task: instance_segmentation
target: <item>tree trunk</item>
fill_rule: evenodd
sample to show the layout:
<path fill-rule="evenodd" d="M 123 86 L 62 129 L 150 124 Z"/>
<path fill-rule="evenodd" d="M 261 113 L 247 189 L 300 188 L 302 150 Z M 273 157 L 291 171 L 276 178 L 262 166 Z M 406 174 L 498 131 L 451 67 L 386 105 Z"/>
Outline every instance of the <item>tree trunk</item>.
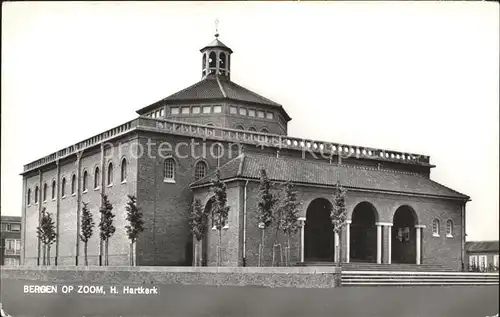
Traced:
<path fill-rule="evenodd" d="M 43 258 L 42 262 L 45 267 L 46 263 L 46 246 L 45 242 L 41 242 L 43 243 L 42 246 L 43 250 L 42 248 L 43 252 Z"/>
<path fill-rule="evenodd" d="M 198 266 L 198 240 L 196 240 L 194 244 L 194 253 L 193 251 L 194 255 L 192 265 L 193 266 L 195 267 Z"/>
<path fill-rule="evenodd" d="M 51 266 L 50 265 L 50 244 L 48 244 L 47 247 L 47 265 Z"/>
<path fill-rule="evenodd" d="M 108 266 L 109 262 L 109 255 L 108 250 L 109 242 L 108 244 L 109 240 L 107 238 L 105 241 L 105 266 Z"/>
<path fill-rule="evenodd" d="M 85 266 L 88 266 L 88 242 L 84 242 L 84 256 Z"/>
<path fill-rule="evenodd" d="M 339 248 L 338 246 L 339 251 L 338 258 L 339 266 L 341 266 L 342 260 L 342 229 L 339 233 L 339 240 L 338 238 Z"/>
<path fill-rule="evenodd" d="M 290 266 L 291 265 L 290 256 L 291 255 L 290 248 L 290 234 L 288 234 L 287 237 L 287 266 Z"/>
<path fill-rule="evenodd" d="M 221 266 L 222 259 L 221 250 L 221 243 L 222 237 L 221 239 L 222 233 L 222 227 L 219 231 L 219 235 L 218 248 L 218 257 L 217 262 L 218 260 L 217 266 Z"/>
<path fill-rule="evenodd" d="M 133 253 L 133 243 L 131 240 L 130 245 L 130 266 L 134 266 Z"/>
<path fill-rule="evenodd" d="M 261 237 L 261 242 L 259 258 L 259 267 L 262 267 L 263 265 L 264 248 L 265 230 L 266 229 L 260 229 L 262 230 Z"/>

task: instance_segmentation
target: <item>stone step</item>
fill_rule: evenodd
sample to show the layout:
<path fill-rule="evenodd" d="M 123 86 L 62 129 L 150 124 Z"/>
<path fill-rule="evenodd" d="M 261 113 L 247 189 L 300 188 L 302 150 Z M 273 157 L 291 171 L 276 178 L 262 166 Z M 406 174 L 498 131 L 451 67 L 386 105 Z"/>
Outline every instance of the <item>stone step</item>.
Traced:
<path fill-rule="evenodd" d="M 438 286 L 465 285 L 498 285 L 499 281 L 499 273 L 481 273 L 459 272 L 423 272 L 419 271 L 411 272 L 398 272 L 376 271 L 342 271 L 342 286 L 422 286 L 426 285 L 429 286 L 434 285 Z"/>

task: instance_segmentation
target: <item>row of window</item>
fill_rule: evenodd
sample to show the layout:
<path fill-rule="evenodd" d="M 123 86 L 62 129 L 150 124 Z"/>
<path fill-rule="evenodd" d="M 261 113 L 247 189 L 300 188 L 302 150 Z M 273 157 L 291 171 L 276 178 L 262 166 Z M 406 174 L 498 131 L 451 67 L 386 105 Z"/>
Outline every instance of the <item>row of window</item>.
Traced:
<path fill-rule="evenodd" d="M 1 231 L 4 232 L 20 232 L 21 228 L 21 224 L 19 223 L 2 223 L 1 226 Z"/>
<path fill-rule="evenodd" d="M 164 110 L 162 107 L 161 109 L 154 111 L 146 115 L 147 116 L 153 118 L 163 118 L 164 116 Z"/>
<path fill-rule="evenodd" d="M 172 158 L 168 158 L 164 160 L 164 168 L 163 173 L 164 181 L 175 181 L 176 165 L 176 161 Z M 198 161 L 195 165 L 194 171 L 194 175 L 195 181 L 205 177 L 208 171 L 208 166 L 206 162 L 202 161 Z"/>
<path fill-rule="evenodd" d="M 434 219 L 432 225 L 432 230 L 433 236 L 439 237 L 440 235 L 440 220 L 438 219 Z M 450 219 L 446 221 L 446 237 L 453 237 L 453 221 Z"/>
<path fill-rule="evenodd" d="M 107 174 L 107 185 L 109 186 L 113 185 L 114 173 L 114 169 L 113 164 L 111 161 L 108 165 Z M 127 176 L 127 162 L 125 158 L 121 161 L 121 168 L 120 179 L 122 183 L 126 182 Z M 94 169 L 94 189 L 98 189 L 100 186 L 100 170 L 98 166 Z M 84 170 L 83 174 L 82 183 L 82 189 L 84 193 L 88 190 L 89 176 L 87 170 Z M 71 187 L 70 185 L 71 195 L 76 194 L 76 176 L 74 173 L 71 178 Z M 66 179 L 67 178 L 63 177 L 61 183 L 61 196 L 63 199 L 66 195 Z M 55 201 L 56 193 L 56 180 L 53 180 L 52 183 L 51 194 L 51 198 Z M 43 187 L 42 196 L 43 201 L 47 201 L 48 186 L 46 182 Z M 34 197 L 34 204 L 38 203 L 39 191 L 38 186 L 35 186 Z M 31 203 L 31 189 L 28 189 L 27 194 L 27 204 L 30 205 Z"/>
<path fill-rule="evenodd" d="M 5 258 L 4 259 L 4 264 L 2 265 L 9 266 L 19 266 L 20 264 L 20 259 L 17 257 L 7 257 Z"/>
<path fill-rule="evenodd" d="M 163 169 L 163 176 L 165 181 L 175 181 L 176 163 L 173 158 L 168 158 L 164 160 Z M 198 180 L 206 176 L 208 169 L 207 163 L 203 161 L 200 161 L 195 164 L 194 175 L 195 180 Z M 126 181 L 127 173 L 127 160 L 123 158 L 121 166 L 121 179 L 122 183 Z M 94 189 L 98 189 L 100 182 L 100 172 L 99 167 L 96 167 L 94 171 Z M 107 182 L 108 186 L 113 184 L 113 164 L 110 162 L 108 166 Z M 84 193 L 87 189 L 88 185 L 88 174 L 86 169 L 83 174 L 83 183 L 82 185 Z M 73 174 L 71 182 L 71 193 L 72 195 L 76 193 L 76 175 Z M 66 178 L 63 177 L 61 187 L 61 196 L 64 198 L 66 194 Z M 53 179 L 52 186 L 52 199 L 55 199 L 56 193 L 56 181 Z M 37 185 L 35 188 L 34 203 L 38 203 L 39 190 Z M 43 197 L 43 201 L 46 201 L 47 195 L 47 185 L 45 182 L 42 195 Z M 31 205 L 31 189 L 28 189 L 27 196 L 27 204 Z"/>
<path fill-rule="evenodd" d="M 18 255 L 20 254 L 21 246 L 21 241 L 18 239 L 5 239 L 5 243 L 4 248 L 5 248 L 4 253 L 6 255 Z"/>
<path fill-rule="evenodd" d="M 242 107 L 230 106 L 229 111 L 230 109 L 230 114 L 238 114 L 244 116 L 263 118 L 271 120 L 274 119 L 274 113 L 272 112 L 253 109 L 248 109 L 244 107 Z"/>
<path fill-rule="evenodd" d="M 477 267 L 481 270 L 485 270 L 486 269 L 488 265 L 487 260 L 487 255 L 470 255 L 469 258 L 469 265 L 473 267 Z M 499 264 L 499 255 L 493 255 L 493 266 L 498 268 Z"/>
<path fill-rule="evenodd" d="M 222 105 L 206 105 L 202 106 L 190 106 L 174 107 L 170 107 L 170 114 L 173 115 L 177 115 L 181 114 L 185 115 L 192 114 L 199 114 L 201 113 L 205 114 L 218 113 L 222 113 Z"/>
<path fill-rule="evenodd" d="M 235 129 L 241 130 L 245 130 L 245 128 L 241 125 L 237 125 L 236 124 Z M 247 131 L 253 132 L 257 132 L 256 128 L 252 127 L 251 127 L 247 129 L 249 130 Z M 267 129 L 264 128 L 259 132 L 264 133 L 269 133 Z"/>

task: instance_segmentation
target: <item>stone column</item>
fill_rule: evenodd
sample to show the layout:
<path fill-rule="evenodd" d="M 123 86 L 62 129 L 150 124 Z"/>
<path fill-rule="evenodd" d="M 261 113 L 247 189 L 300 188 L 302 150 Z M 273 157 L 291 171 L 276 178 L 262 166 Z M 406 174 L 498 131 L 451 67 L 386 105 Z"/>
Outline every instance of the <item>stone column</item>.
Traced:
<path fill-rule="evenodd" d="M 340 262 L 339 255 L 339 250 L 341 246 L 339 244 L 339 234 L 338 232 L 334 232 L 334 262 Z"/>
<path fill-rule="evenodd" d="M 346 263 L 349 263 L 350 261 L 350 225 L 352 222 L 352 220 L 348 220 L 347 219 L 345 229 L 346 227 L 346 237 L 345 242 L 346 240 L 346 253 L 345 255 Z"/>
<path fill-rule="evenodd" d="M 391 226 L 387 226 L 388 236 L 388 240 L 387 242 L 388 248 L 387 252 L 388 256 L 387 263 L 390 264 L 391 264 L 392 258 L 392 224 Z"/>
<path fill-rule="evenodd" d="M 306 218 L 305 217 L 302 217 L 298 218 L 298 222 L 299 220 L 301 224 L 300 235 L 300 261 L 303 262 L 304 262 L 304 236 L 305 222 Z"/>
<path fill-rule="evenodd" d="M 425 227 L 424 225 L 417 225 L 415 226 L 416 230 L 416 264 L 419 265 L 421 264 L 421 233 L 422 228 L 426 228 Z"/>
<path fill-rule="evenodd" d="M 381 264 L 382 263 L 381 258 L 382 260 L 382 226 L 380 223 L 376 223 L 377 229 L 377 264 Z"/>

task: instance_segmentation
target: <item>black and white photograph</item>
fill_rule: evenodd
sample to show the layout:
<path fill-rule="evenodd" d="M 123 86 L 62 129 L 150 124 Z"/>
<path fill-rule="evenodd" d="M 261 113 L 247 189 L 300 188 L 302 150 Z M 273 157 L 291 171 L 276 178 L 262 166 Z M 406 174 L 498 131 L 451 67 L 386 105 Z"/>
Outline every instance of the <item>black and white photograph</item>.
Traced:
<path fill-rule="evenodd" d="M 2 3 L 0 316 L 16 317 L 321 317 L 499 317 L 499 36 L 499 3 L 489 1 L 10 1 Z"/>

